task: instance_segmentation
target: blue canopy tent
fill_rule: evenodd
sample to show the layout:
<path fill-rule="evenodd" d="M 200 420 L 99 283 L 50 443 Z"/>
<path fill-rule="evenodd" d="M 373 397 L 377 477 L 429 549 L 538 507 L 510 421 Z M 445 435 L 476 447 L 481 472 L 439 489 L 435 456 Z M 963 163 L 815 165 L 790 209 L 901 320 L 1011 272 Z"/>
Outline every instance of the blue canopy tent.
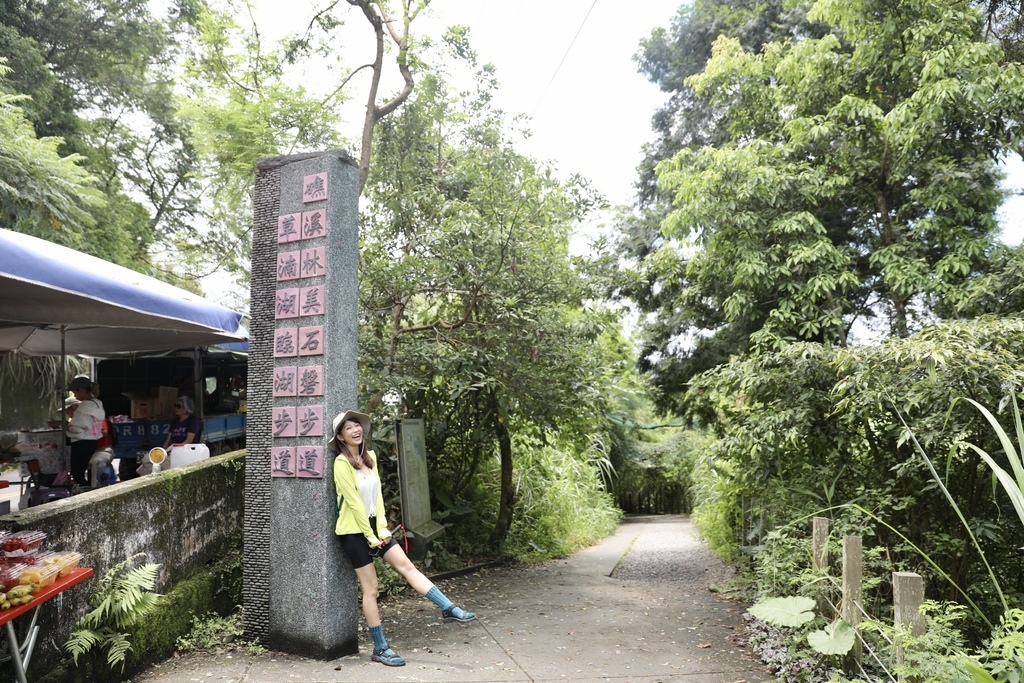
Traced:
<path fill-rule="evenodd" d="M 10 352 L 33 356 L 60 356 L 62 373 L 65 355 L 99 356 L 120 352 L 136 352 L 192 348 L 198 360 L 199 347 L 247 342 L 248 333 L 241 325 L 242 315 L 182 289 L 92 256 L 21 233 L 0 229 L 0 353 Z M 199 396 L 197 361 L 196 390 Z M 60 386 L 68 386 L 62 377 Z"/>
<path fill-rule="evenodd" d="M 244 341 L 247 335 L 241 325 L 242 315 L 177 287 L 92 256 L 27 235 L 0 229 L 0 351 L 11 351 L 33 356 L 84 355 L 97 356 L 118 351 L 146 351 L 203 346 Z"/>

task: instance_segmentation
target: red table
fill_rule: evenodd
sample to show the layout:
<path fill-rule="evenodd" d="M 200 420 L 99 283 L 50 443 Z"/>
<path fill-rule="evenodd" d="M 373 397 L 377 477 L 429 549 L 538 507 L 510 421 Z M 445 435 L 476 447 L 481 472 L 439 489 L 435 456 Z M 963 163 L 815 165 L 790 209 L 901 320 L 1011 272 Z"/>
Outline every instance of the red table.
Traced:
<path fill-rule="evenodd" d="M 34 599 L 27 604 L 0 611 L 0 626 L 5 626 L 9 652 L 0 662 L 9 660 L 13 662 L 17 681 L 21 683 L 27 683 L 26 672 L 39 631 L 37 608 L 43 603 L 70 588 L 93 576 L 94 572 L 92 568 L 75 568 L 69 575 L 58 579 L 52 584 L 43 588 L 34 595 Z M 32 618 L 25 642 L 19 645 L 12 621 L 28 612 L 32 612 Z"/>

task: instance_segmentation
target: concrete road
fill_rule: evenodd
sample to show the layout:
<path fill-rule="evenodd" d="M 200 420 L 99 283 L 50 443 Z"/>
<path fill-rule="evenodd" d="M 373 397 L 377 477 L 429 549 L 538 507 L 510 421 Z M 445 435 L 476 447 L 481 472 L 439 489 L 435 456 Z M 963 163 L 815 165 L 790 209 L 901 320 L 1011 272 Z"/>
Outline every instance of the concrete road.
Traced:
<path fill-rule="evenodd" d="M 389 644 L 407 660 L 407 666 L 391 668 L 369 661 L 370 641 L 364 628 L 360 633 L 360 654 L 331 661 L 320 661 L 274 652 L 251 657 L 242 650 L 192 653 L 173 658 L 132 678 L 135 683 L 182 683 L 224 681 L 243 683 L 345 683 L 369 680 L 380 682 L 436 681 L 447 683 L 479 683 L 552 681 L 638 683 L 755 683 L 773 679 L 765 667 L 746 649 L 742 615 L 744 607 L 707 590 L 708 584 L 728 582 L 732 570 L 714 558 L 699 540 L 691 521 L 677 516 L 627 518 L 612 537 L 567 559 L 525 568 L 491 568 L 469 575 L 436 582 L 455 601 L 478 613 L 478 621 L 466 625 L 441 623 L 439 609 L 413 593 L 380 604 Z"/>

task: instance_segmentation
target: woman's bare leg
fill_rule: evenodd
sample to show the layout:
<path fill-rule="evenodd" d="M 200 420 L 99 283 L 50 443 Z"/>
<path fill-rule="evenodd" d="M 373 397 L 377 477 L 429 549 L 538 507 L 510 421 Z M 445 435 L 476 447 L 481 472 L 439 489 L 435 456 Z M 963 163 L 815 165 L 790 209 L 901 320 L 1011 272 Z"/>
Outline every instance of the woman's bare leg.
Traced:
<path fill-rule="evenodd" d="M 362 611 L 368 627 L 381 626 L 381 620 L 377 601 L 378 595 L 378 579 L 373 562 L 354 570 L 361 587 L 362 595 Z"/>
<path fill-rule="evenodd" d="M 409 585 L 421 595 L 425 595 L 435 585 L 419 570 L 418 570 L 399 545 L 395 544 L 384 554 L 383 558 L 407 581 Z"/>

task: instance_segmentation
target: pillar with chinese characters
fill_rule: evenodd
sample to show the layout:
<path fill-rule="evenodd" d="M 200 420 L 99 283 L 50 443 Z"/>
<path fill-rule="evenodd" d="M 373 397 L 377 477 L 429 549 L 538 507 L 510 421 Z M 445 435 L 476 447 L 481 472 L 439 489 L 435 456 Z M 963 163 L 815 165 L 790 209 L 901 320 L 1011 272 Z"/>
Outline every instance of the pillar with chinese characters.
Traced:
<path fill-rule="evenodd" d="M 324 448 L 334 414 L 356 406 L 357 362 L 358 167 L 347 153 L 337 151 L 264 159 L 257 164 L 254 206 L 248 394 L 243 602 L 246 633 L 273 649 L 326 660 L 357 652 L 358 590 L 351 567 L 335 535 L 336 507 L 331 458 Z"/>

